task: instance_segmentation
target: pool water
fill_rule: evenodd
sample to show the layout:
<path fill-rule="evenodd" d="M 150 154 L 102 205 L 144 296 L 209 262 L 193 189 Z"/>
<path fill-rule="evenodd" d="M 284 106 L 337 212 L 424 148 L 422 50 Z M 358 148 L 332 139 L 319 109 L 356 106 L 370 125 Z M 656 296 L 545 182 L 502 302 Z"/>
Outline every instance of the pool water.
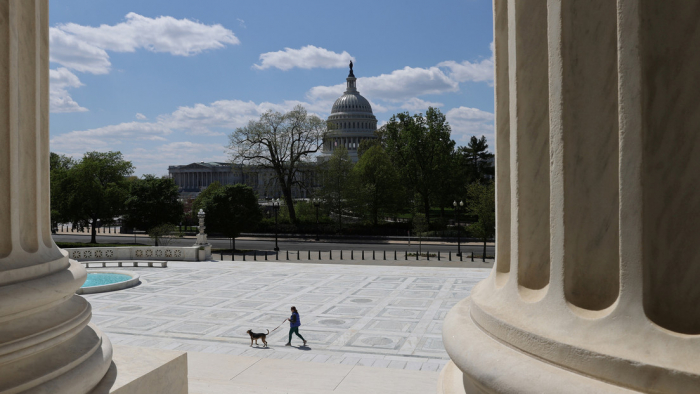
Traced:
<path fill-rule="evenodd" d="M 133 278 L 129 275 L 122 274 L 104 273 L 88 273 L 86 282 L 80 287 L 89 287 L 100 286 L 115 283 L 127 281 Z"/>

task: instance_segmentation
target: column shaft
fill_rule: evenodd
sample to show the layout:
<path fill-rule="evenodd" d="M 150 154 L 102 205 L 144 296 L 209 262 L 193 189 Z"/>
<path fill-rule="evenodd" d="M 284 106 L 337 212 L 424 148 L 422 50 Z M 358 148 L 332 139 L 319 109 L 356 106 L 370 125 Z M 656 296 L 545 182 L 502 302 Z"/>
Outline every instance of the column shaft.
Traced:
<path fill-rule="evenodd" d="M 508 0 L 509 29 L 508 34 L 510 91 L 510 150 L 511 172 L 511 258 L 517 267 L 517 283 L 521 288 L 536 290 L 544 288 L 549 282 L 549 143 L 547 45 L 547 0 L 520 1 Z"/>
<path fill-rule="evenodd" d="M 642 0 L 640 4 L 641 24 L 640 50 L 642 95 L 642 182 L 643 188 L 642 201 L 644 296 L 644 306 L 648 316 L 657 324 L 667 329 L 684 334 L 700 334 L 700 286 L 696 283 L 700 275 L 700 230 L 700 194 L 698 190 L 698 176 L 700 170 L 700 74 L 697 69 L 700 62 L 700 32 L 699 26 L 700 3 L 676 0 L 662 1 Z"/>
<path fill-rule="evenodd" d="M 494 52 L 495 62 L 495 99 L 496 169 L 496 273 L 510 273 L 511 245 L 511 184 L 509 166 L 510 168 L 510 118 L 508 72 L 508 2 L 504 0 L 494 1 L 494 24 L 495 48 Z"/>
<path fill-rule="evenodd" d="M 563 2 L 559 0 L 549 0 L 549 36 L 550 124 L 552 161 L 551 176 L 551 213 L 552 283 L 557 283 L 557 292 L 563 287 L 565 299 L 581 309 L 600 310 L 614 304 L 619 291 L 618 206 L 618 149 L 616 3 L 603 0 L 595 0 L 584 2 Z"/>

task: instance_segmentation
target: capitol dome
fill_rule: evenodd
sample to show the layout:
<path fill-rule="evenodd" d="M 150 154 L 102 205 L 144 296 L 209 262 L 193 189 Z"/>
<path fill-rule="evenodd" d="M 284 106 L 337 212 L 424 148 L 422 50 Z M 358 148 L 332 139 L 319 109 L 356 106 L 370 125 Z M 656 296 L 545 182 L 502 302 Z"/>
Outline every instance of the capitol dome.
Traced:
<path fill-rule="evenodd" d="M 358 93 L 354 94 L 345 94 L 336 100 L 332 108 L 331 114 L 337 113 L 344 112 L 367 112 L 371 114 L 372 110 L 369 101 Z"/>
<path fill-rule="evenodd" d="M 337 147 L 344 146 L 348 151 L 349 155 L 353 162 L 358 162 L 357 150 L 361 141 L 376 138 L 377 121 L 372 111 L 371 105 L 368 100 L 359 93 L 356 87 L 356 79 L 354 75 L 351 61 L 349 74 L 346 79 L 347 83 L 347 88 L 343 95 L 334 102 L 331 113 L 327 120 L 329 129 L 323 144 L 323 153 L 329 156 Z"/>

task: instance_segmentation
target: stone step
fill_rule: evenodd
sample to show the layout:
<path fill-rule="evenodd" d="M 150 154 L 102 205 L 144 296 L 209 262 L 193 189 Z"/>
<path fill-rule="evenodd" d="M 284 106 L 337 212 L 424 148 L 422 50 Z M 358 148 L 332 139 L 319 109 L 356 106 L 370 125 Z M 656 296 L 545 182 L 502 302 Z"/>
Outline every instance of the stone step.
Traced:
<path fill-rule="evenodd" d="M 416 371 L 335 364 L 322 364 L 311 362 L 218 354 L 188 352 L 189 394 L 244 393 L 287 394 L 380 394 L 420 394 L 434 392 L 437 386 L 439 372 Z"/>

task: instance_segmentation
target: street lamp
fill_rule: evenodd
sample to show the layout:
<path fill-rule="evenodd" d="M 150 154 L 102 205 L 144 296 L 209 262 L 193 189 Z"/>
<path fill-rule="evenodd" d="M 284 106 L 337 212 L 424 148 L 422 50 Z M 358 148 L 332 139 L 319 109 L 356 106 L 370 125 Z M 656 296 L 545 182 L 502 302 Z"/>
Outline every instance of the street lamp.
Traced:
<path fill-rule="evenodd" d="M 458 241 L 458 249 L 457 256 L 462 256 L 461 249 L 461 234 L 459 226 L 458 212 L 460 208 L 464 205 L 463 201 L 460 201 L 459 204 L 455 200 L 453 203 L 454 210 L 455 214 L 455 221 L 457 225 Z"/>
<path fill-rule="evenodd" d="M 318 199 L 313 199 L 313 204 L 316 209 L 316 241 L 320 241 L 319 234 L 319 214 L 320 200 Z"/>
<path fill-rule="evenodd" d="M 274 250 L 279 252 L 278 241 L 278 212 L 280 204 L 279 199 L 279 197 L 277 200 L 273 200 L 272 203 L 273 208 L 275 215 L 275 246 Z"/>

